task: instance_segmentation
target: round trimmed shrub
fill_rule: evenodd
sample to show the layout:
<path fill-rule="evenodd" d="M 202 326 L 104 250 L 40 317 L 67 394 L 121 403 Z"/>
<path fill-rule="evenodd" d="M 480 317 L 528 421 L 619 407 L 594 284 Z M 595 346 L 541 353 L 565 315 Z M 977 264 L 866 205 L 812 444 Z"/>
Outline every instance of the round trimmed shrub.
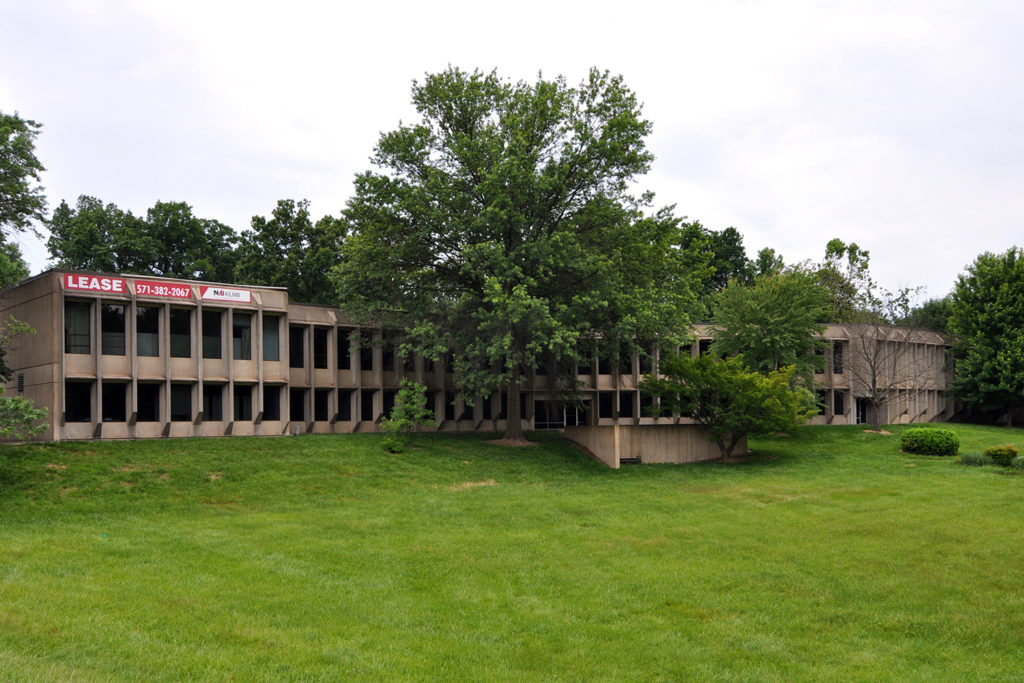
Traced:
<path fill-rule="evenodd" d="M 993 461 L 988 456 L 977 453 L 968 453 L 961 455 L 960 462 L 962 465 L 973 466 L 985 466 L 993 464 Z"/>
<path fill-rule="evenodd" d="M 984 449 L 984 454 L 989 457 L 997 464 L 1001 466 L 1008 467 L 1012 464 L 1015 458 L 1019 456 L 1019 450 L 1010 444 L 1005 446 L 995 446 Z"/>
<path fill-rule="evenodd" d="M 902 433 L 900 443 L 903 452 L 926 455 L 949 456 L 955 455 L 959 449 L 960 441 L 957 433 L 947 429 L 923 428 L 912 428 L 906 430 Z"/>

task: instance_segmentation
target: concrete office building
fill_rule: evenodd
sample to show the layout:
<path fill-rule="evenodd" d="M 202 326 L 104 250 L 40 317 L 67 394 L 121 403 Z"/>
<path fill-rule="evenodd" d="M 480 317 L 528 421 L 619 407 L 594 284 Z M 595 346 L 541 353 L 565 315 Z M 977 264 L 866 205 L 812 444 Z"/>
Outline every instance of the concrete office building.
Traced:
<path fill-rule="evenodd" d="M 339 308 L 289 302 L 286 289 L 198 282 L 143 276 L 56 271 L 42 273 L 2 292 L 1 312 L 30 324 L 37 333 L 14 340 L 7 359 L 14 373 L 6 388 L 8 395 L 23 395 L 49 411 L 49 429 L 39 437 L 47 440 L 323 433 L 375 431 L 380 417 L 391 409 L 403 376 L 427 386 L 438 430 L 504 430 L 508 397 L 502 392 L 464 404 L 455 387 L 449 359 L 400 358 L 397 336 L 377 329 L 358 329 Z M 689 418 L 666 414 L 646 417 L 651 401 L 637 390 L 641 377 L 657 368 L 657 351 L 650 356 L 610 362 L 597 358 L 577 366 L 583 405 L 564 404 L 542 368 L 531 374 L 520 398 L 525 429 L 548 429 L 583 424 L 689 424 Z M 942 337 L 914 338 L 916 358 L 930 367 L 894 388 L 899 397 L 889 405 L 886 422 L 943 420 L 947 415 Z M 825 409 L 816 421 L 840 424 L 869 421 L 854 366 L 858 353 L 850 328 L 831 327 L 827 333 L 834 343 L 826 372 L 818 376 Z M 709 343 L 707 327 L 700 327 L 690 353 L 699 354 Z"/>

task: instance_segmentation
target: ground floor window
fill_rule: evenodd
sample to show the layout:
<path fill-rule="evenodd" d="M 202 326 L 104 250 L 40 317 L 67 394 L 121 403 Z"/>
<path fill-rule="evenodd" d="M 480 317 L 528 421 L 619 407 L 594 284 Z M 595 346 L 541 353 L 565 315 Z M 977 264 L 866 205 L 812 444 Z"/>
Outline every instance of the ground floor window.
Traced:
<path fill-rule="evenodd" d="M 137 420 L 140 422 L 158 422 L 160 418 L 160 393 L 163 385 L 158 384 L 143 384 L 141 383 L 137 385 Z"/>
<path fill-rule="evenodd" d="M 102 408 L 102 422 L 126 422 L 127 399 L 127 384 L 122 382 L 120 383 L 114 383 L 104 382 L 102 385 L 102 394 L 101 398 Z"/>
<path fill-rule="evenodd" d="M 172 384 L 171 389 L 171 421 L 185 422 L 192 420 L 192 386 L 188 384 Z"/>
<path fill-rule="evenodd" d="M 268 421 L 279 421 L 281 418 L 280 401 L 280 386 L 265 385 L 263 391 L 263 420 Z"/>
<path fill-rule="evenodd" d="M 252 421 L 252 386 L 244 385 L 234 385 L 234 420 L 239 421 Z"/>
<path fill-rule="evenodd" d="M 375 390 L 361 390 L 361 412 L 360 419 L 363 421 L 367 421 L 371 422 L 375 419 L 374 412 L 374 398 Z"/>
<path fill-rule="evenodd" d="M 352 422 L 352 398 L 353 390 L 339 390 L 338 401 L 338 420 L 344 422 Z"/>
<path fill-rule="evenodd" d="M 289 394 L 289 419 L 292 421 L 301 422 L 305 422 L 305 389 L 296 389 L 292 388 Z"/>
<path fill-rule="evenodd" d="M 331 389 L 316 389 L 314 393 L 314 421 L 329 421 L 329 408 Z"/>
<path fill-rule="evenodd" d="M 223 421 L 223 386 L 215 384 L 203 384 L 203 420 L 212 422 Z"/>
<path fill-rule="evenodd" d="M 65 422 L 90 422 L 92 418 L 92 382 L 78 382 L 70 381 L 65 383 Z"/>
<path fill-rule="evenodd" d="M 844 393 L 840 391 L 833 391 L 833 414 L 838 415 L 845 415 L 845 406 Z"/>

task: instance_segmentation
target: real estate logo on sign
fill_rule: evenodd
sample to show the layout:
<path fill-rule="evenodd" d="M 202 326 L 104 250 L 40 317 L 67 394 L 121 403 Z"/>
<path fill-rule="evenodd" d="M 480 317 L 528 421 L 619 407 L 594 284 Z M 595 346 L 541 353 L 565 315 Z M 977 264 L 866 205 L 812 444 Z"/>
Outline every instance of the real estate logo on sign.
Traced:
<path fill-rule="evenodd" d="M 247 303 L 251 302 L 251 291 L 247 290 L 218 287 L 202 287 L 200 293 L 202 300 L 226 301 L 240 303 Z"/>

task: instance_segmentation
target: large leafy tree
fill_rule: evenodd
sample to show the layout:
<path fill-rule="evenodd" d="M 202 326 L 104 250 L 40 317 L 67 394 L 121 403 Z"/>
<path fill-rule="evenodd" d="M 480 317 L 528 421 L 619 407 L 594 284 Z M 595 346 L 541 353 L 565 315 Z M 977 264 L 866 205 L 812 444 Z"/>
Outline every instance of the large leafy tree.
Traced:
<path fill-rule="evenodd" d="M 346 224 L 342 220 L 328 216 L 313 224 L 308 211 L 309 201 L 279 200 L 269 219 L 262 216 L 253 216 L 250 230 L 242 233 L 237 253 L 235 279 L 240 282 L 288 288 L 290 296 L 299 301 L 321 304 L 337 304 L 337 294 L 329 280 L 330 270 L 340 262 L 340 249 L 346 233 Z"/>
<path fill-rule="evenodd" d="M 794 367 L 790 366 L 762 373 L 747 368 L 741 356 L 718 359 L 709 354 L 694 358 L 676 355 L 662 359 L 659 376 L 647 375 L 641 384 L 641 390 L 659 398 L 662 408 L 670 408 L 690 417 L 705 428 L 710 438 L 718 446 L 723 457 L 730 457 L 739 443 L 747 436 L 789 430 L 803 423 L 816 412 L 813 395 L 806 388 L 793 386 Z"/>
<path fill-rule="evenodd" d="M 406 328 L 410 345 L 431 358 L 455 349 L 457 383 L 470 396 L 487 394 L 504 385 L 509 393 L 506 438 L 522 439 L 519 393 L 524 374 L 542 362 L 564 379 L 573 359 L 597 346 L 609 356 L 634 349 L 637 342 L 685 331 L 693 301 L 688 265 L 695 257 L 681 248 L 681 226 L 668 209 L 646 215 L 652 197 L 630 195 L 631 183 L 649 168 L 652 158 L 644 143 L 652 125 L 642 118 L 636 97 L 619 78 L 595 70 L 576 88 L 561 79 L 511 83 L 494 74 L 449 69 L 414 84 L 412 98 L 420 119 L 381 136 L 372 159 L 379 170 L 360 174 L 344 215 L 351 228 L 335 278 L 344 306 L 355 314 Z"/>
<path fill-rule="evenodd" d="M 233 230 L 215 220 L 195 217 L 189 204 L 181 202 L 157 202 L 143 218 L 92 197 L 80 196 L 74 208 L 62 201 L 49 221 L 50 235 L 48 246 L 53 263 L 58 267 L 107 272 L 125 272 L 217 281 L 231 281 L 234 269 L 234 245 L 238 239 Z"/>
<path fill-rule="evenodd" d="M 822 368 L 824 360 L 818 353 L 828 345 L 822 337 L 830 310 L 827 294 L 810 275 L 798 271 L 757 277 L 751 286 L 734 280 L 713 299 L 712 309 L 714 348 L 719 355 L 729 356 L 742 355 L 748 367 L 764 374 L 789 366 L 795 368 L 795 377 L 808 387 L 812 384 L 813 371 Z"/>
<path fill-rule="evenodd" d="M 720 231 L 710 230 L 697 221 L 683 225 L 683 246 L 700 252 L 706 257 L 706 267 L 699 275 L 699 296 L 705 304 L 704 314 L 713 295 L 723 289 L 733 280 L 748 286 L 751 283 L 755 272 L 755 266 L 747 257 L 741 233 L 732 226 Z"/>
<path fill-rule="evenodd" d="M 41 126 L 34 121 L 0 112 L 0 229 L 6 234 L 23 231 L 30 228 L 33 221 L 43 219 L 46 207 L 45 195 L 39 181 L 40 173 L 45 170 L 35 154 L 35 139 Z"/>
<path fill-rule="evenodd" d="M 982 253 L 958 278 L 953 294 L 949 328 L 956 338 L 955 349 L 957 360 L 953 389 L 957 397 L 967 405 L 983 413 L 1004 417 L 1011 425 L 1015 413 L 1024 405 L 1024 252 L 1017 246 L 1001 254 Z"/>

